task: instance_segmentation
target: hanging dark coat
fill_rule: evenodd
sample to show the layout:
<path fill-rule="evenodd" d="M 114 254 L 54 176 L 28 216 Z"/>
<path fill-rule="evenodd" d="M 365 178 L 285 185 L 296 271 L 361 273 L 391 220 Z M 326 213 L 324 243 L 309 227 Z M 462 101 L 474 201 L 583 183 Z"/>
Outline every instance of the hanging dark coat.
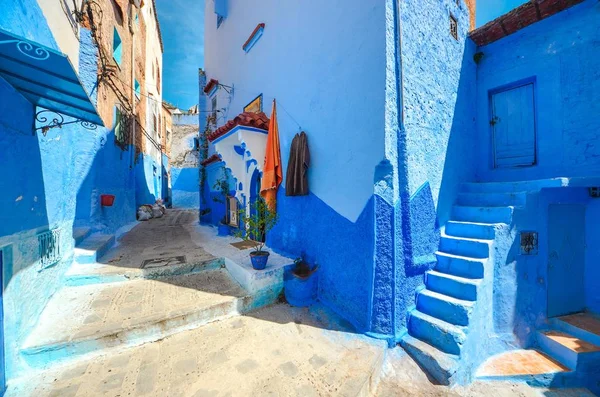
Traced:
<path fill-rule="evenodd" d="M 308 195 L 309 191 L 308 182 L 308 168 L 310 164 L 310 152 L 309 152 L 307 136 L 305 132 L 301 132 L 300 134 L 296 134 L 291 144 L 290 153 L 287 170 L 286 183 L 285 187 L 286 191 L 286 196 L 297 196 Z"/>

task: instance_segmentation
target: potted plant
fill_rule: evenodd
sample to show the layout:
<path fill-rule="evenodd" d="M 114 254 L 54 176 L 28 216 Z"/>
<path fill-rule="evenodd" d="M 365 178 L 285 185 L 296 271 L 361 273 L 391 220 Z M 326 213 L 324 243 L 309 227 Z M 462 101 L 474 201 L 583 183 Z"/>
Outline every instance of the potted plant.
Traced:
<path fill-rule="evenodd" d="M 316 301 L 318 289 L 318 275 L 317 273 L 318 265 L 310 266 L 302 257 L 295 260 L 293 265 L 287 266 L 284 271 L 284 293 L 287 301 L 291 306 L 300 307 L 308 307 Z"/>
<path fill-rule="evenodd" d="M 219 178 L 215 182 L 213 189 L 220 194 L 213 197 L 213 201 L 220 203 L 223 203 L 226 207 L 227 199 L 229 192 L 229 183 L 227 173 L 224 166 Z M 227 213 L 221 218 L 221 219 L 218 225 L 218 236 L 226 236 L 230 234 L 230 228 L 227 221 Z M 227 208 L 225 208 L 225 212 L 227 212 Z"/>
<path fill-rule="evenodd" d="M 245 226 L 237 230 L 235 235 L 242 239 L 253 243 L 253 250 L 250 254 L 251 263 L 255 270 L 261 270 L 265 269 L 269 256 L 269 252 L 263 250 L 265 244 L 263 240 L 267 232 L 271 230 L 277 222 L 277 213 L 271 210 L 263 199 L 260 198 L 250 205 L 250 211 L 248 214 L 244 208 L 238 211 L 241 224 Z"/>

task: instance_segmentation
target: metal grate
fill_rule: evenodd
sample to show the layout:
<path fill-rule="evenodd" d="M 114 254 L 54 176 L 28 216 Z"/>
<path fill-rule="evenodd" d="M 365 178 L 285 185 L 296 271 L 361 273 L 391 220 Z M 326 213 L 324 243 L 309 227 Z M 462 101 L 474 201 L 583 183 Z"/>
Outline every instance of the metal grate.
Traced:
<path fill-rule="evenodd" d="M 452 15 L 450 15 L 450 32 L 452 36 L 454 39 L 458 40 L 458 23 L 456 18 Z"/>
<path fill-rule="evenodd" d="M 520 247 L 521 255 L 538 255 L 538 232 L 524 231 L 520 233 Z"/>
<path fill-rule="evenodd" d="M 60 243 L 60 229 L 53 229 L 55 230 L 48 231 L 38 234 L 38 238 L 40 262 L 40 271 L 55 264 L 61 260 Z"/>

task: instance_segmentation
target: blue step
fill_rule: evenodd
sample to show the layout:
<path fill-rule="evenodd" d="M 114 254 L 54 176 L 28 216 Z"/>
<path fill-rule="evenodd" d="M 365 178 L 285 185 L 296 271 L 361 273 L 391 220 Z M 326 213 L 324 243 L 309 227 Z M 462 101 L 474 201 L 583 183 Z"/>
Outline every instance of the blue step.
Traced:
<path fill-rule="evenodd" d="M 526 205 L 526 192 L 486 193 L 475 193 L 465 192 L 463 193 L 459 193 L 457 200 L 457 204 L 463 206 L 472 206 L 493 207 L 516 206 L 522 207 Z"/>
<path fill-rule="evenodd" d="M 457 221 L 461 221 L 481 223 L 501 223 L 510 224 L 512 219 L 513 207 L 481 207 L 461 206 L 455 205 L 452 210 L 452 220 Z"/>
<path fill-rule="evenodd" d="M 465 326 L 469 325 L 469 319 L 473 309 L 473 302 L 457 299 L 450 296 L 424 289 L 417 294 L 417 310 L 424 313 L 454 325 Z"/>
<path fill-rule="evenodd" d="M 533 192 L 541 190 L 543 188 L 568 186 L 568 178 L 554 178 L 552 179 L 534 180 L 528 181 L 506 182 L 473 183 L 464 183 L 461 187 L 461 192 L 480 193 L 493 193 L 516 192 Z"/>
<path fill-rule="evenodd" d="M 447 354 L 424 342 L 409 335 L 405 335 L 400 344 L 422 367 L 442 385 L 449 385 L 454 383 L 453 378 L 458 368 L 458 357 Z"/>
<path fill-rule="evenodd" d="M 437 251 L 436 253 L 437 263 L 435 270 L 445 273 L 461 277 L 476 279 L 480 279 L 484 277 L 484 270 L 487 260 L 483 259 L 465 257 Z"/>
<path fill-rule="evenodd" d="M 477 296 L 478 288 L 480 281 L 452 275 L 434 270 L 426 272 L 426 285 L 429 290 L 453 297 L 458 299 L 470 301 L 477 301 Z"/>
<path fill-rule="evenodd" d="M 466 222 L 454 221 L 447 221 L 445 228 L 445 233 L 450 236 L 489 240 L 493 240 L 495 237 L 496 229 L 496 225 L 485 223 Z"/>
<path fill-rule="evenodd" d="M 466 336 L 461 328 L 421 312 L 417 310 L 413 310 L 409 315 L 409 334 L 435 347 L 441 351 L 448 354 L 459 355 L 462 347 L 466 339 Z"/>
<path fill-rule="evenodd" d="M 594 345 L 586 342 L 572 335 L 559 331 L 541 331 L 537 333 L 537 340 L 538 344 L 543 351 L 560 363 L 572 370 L 577 369 L 579 361 L 586 361 L 586 356 L 593 356 L 598 357 L 600 354 L 600 347 Z"/>
<path fill-rule="evenodd" d="M 442 235 L 440 242 L 440 251 L 461 256 L 477 258 L 488 258 L 490 251 L 490 242 L 485 240 L 470 239 L 450 236 Z"/>
<path fill-rule="evenodd" d="M 79 264 L 87 264 L 94 263 L 111 248 L 115 241 L 114 235 L 95 234 L 87 238 L 77 245 L 74 251 L 75 259 Z"/>
<path fill-rule="evenodd" d="M 91 234 L 91 228 L 89 227 L 76 227 L 78 228 L 73 228 L 73 238 L 75 242 L 75 246 L 79 245 L 81 242 Z"/>
<path fill-rule="evenodd" d="M 583 322 L 580 320 L 585 320 L 586 323 L 595 323 L 596 329 L 600 329 L 600 318 L 588 313 L 577 313 L 579 314 L 568 315 L 560 317 L 556 317 L 549 319 L 549 323 L 552 328 L 574 336 L 580 339 L 597 346 L 600 346 L 600 335 L 583 325 L 577 324 Z"/>

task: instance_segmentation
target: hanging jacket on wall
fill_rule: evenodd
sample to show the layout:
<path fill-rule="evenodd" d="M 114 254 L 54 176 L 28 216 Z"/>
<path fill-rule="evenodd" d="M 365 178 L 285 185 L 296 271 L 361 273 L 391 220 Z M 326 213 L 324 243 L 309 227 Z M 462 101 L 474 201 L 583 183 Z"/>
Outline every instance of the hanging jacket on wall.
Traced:
<path fill-rule="evenodd" d="M 307 136 L 305 132 L 302 132 L 294 137 L 291 146 L 287 170 L 286 185 L 286 196 L 297 196 L 308 195 L 309 190 L 308 183 L 308 168 L 310 164 L 310 152 L 309 152 Z"/>

